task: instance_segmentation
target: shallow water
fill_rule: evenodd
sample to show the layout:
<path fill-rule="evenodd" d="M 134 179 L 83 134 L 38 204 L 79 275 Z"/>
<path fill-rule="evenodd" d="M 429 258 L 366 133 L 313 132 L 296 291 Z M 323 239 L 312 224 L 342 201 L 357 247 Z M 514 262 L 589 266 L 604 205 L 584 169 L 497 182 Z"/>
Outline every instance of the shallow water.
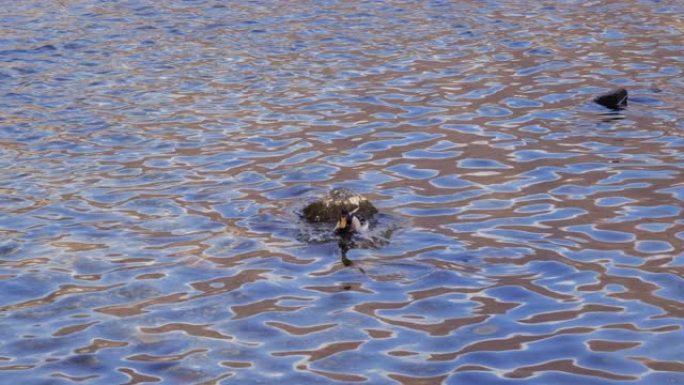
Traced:
<path fill-rule="evenodd" d="M 678 1 L 454 2 L 291 2 L 145 1 L 107 2 L 63 0 L 5 3 L 0 14 L 0 218 L 0 374 L 3 383 L 44 384 L 231 384 L 323 384 L 330 383 L 407 384 L 684 384 L 683 284 L 684 118 L 684 6 Z M 336 242 L 303 243 L 297 212 L 307 201 L 340 185 L 365 194 L 400 225 L 387 247 L 350 250 L 349 256 L 360 269 L 342 266 Z M 593 96 L 617 86 L 630 89 L 629 108 L 614 113 L 590 102 Z"/>

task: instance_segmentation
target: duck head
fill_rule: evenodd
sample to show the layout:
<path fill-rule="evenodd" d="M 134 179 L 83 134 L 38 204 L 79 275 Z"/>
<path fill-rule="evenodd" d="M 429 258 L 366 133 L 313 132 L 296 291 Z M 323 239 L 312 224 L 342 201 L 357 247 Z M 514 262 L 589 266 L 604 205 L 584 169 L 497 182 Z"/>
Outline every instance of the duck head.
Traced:
<path fill-rule="evenodd" d="M 348 210 L 342 209 L 340 213 L 339 219 L 337 223 L 336 229 L 342 231 L 348 231 L 351 225 L 351 215 Z"/>

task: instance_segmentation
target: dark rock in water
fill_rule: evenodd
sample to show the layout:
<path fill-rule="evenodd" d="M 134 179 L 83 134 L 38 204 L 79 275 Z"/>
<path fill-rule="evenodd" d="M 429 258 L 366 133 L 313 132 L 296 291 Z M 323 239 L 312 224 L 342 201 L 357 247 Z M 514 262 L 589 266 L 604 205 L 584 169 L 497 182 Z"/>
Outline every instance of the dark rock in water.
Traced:
<path fill-rule="evenodd" d="M 378 211 L 368 199 L 345 188 L 336 188 L 331 191 L 328 196 L 317 200 L 307 205 L 303 210 L 303 215 L 306 220 L 311 223 L 335 223 L 339 218 L 341 210 L 351 211 L 360 208 L 355 214 L 367 220 L 371 219 Z"/>
<path fill-rule="evenodd" d="M 619 88 L 598 96 L 594 98 L 594 102 L 603 106 L 611 109 L 618 110 L 625 108 L 627 106 L 628 94 L 627 90 L 623 88 Z"/>

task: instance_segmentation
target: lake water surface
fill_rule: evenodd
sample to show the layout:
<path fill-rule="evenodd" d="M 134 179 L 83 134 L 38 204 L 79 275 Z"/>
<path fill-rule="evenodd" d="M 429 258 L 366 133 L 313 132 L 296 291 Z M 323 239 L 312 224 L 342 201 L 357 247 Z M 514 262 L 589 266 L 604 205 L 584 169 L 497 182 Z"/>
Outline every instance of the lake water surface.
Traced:
<path fill-rule="evenodd" d="M 0 382 L 4 384 L 360 384 L 547 385 L 684 384 L 684 175 L 684 4 L 679 1 L 281 1 L 3 1 L 0 18 Z M 298 212 L 308 202 L 337 186 L 366 194 L 397 229 L 384 247 L 352 249 L 349 253 L 357 268 L 343 266 L 336 242 L 306 242 Z M 629 108 L 613 112 L 590 102 L 595 95 L 618 86 L 630 90 Z"/>

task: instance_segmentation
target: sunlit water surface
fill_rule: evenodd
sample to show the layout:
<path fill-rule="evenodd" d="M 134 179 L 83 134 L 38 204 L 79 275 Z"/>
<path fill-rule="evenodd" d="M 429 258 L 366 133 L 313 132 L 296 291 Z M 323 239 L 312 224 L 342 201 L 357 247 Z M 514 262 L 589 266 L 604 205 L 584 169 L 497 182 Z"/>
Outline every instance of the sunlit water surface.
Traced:
<path fill-rule="evenodd" d="M 331 384 L 641 384 L 684 384 L 683 282 L 684 118 L 684 5 L 677 1 L 453 1 L 376 2 L 318 1 L 278 2 L 45 0 L 3 2 L 0 22 L 0 379 L 7 384 Z M 367 195 L 399 228 L 385 247 L 350 250 L 355 267 L 343 267 L 336 242 L 306 242 L 297 213 L 306 202 L 341 185 Z M 629 108 L 614 113 L 590 102 L 593 96 L 617 86 L 630 89 Z"/>

